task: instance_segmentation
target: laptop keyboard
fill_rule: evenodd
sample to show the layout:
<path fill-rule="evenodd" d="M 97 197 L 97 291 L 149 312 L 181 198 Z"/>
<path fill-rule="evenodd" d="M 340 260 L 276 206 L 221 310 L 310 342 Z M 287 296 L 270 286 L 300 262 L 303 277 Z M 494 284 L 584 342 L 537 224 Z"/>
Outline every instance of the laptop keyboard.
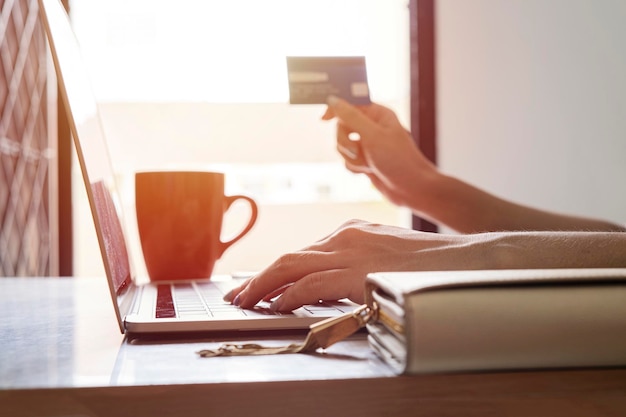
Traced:
<path fill-rule="evenodd" d="M 242 309 L 223 300 L 226 291 L 214 282 L 197 282 L 193 283 L 165 284 L 157 286 L 157 299 L 156 318 L 177 318 L 188 319 L 212 317 L 222 319 L 240 318 L 252 314 L 289 315 L 293 313 L 279 313 L 270 311 L 268 302 L 260 302 L 251 310 Z M 340 314 L 344 312 L 351 311 L 354 307 L 347 305 L 322 302 L 315 305 L 308 305 L 303 307 L 310 315 L 324 317 Z"/>
<path fill-rule="evenodd" d="M 171 285 L 158 285 L 157 288 L 156 316 L 156 318 L 176 318 L 176 310 L 174 306 L 174 302 L 172 298 L 171 289 Z"/>

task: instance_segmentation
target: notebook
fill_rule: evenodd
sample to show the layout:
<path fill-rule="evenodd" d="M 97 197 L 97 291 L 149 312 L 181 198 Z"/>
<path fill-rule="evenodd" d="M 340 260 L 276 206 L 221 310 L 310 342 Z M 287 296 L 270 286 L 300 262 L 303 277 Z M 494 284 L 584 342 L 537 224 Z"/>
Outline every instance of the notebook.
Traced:
<path fill-rule="evenodd" d="M 377 307 L 377 317 L 367 323 L 369 345 L 398 374 L 590 367 L 626 365 L 626 268 L 542 269 L 396 272 L 369 273 L 366 279 L 365 303 Z"/>
<path fill-rule="evenodd" d="M 223 294 L 241 282 L 229 276 L 213 277 L 212 279 L 140 284 L 134 275 L 127 247 L 121 201 L 119 197 L 105 136 L 98 108 L 88 75 L 80 54 L 80 49 L 65 10 L 59 0 L 39 0 L 40 12 L 46 31 L 59 84 L 61 97 L 65 103 L 76 150 L 85 185 L 111 295 L 121 332 L 139 333 L 250 330 L 305 329 L 314 322 L 351 311 L 355 304 L 342 301 L 303 307 L 286 314 L 271 313 L 266 305 L 260 304 L 249 310 L 240 309 L 222 300 Z"/>

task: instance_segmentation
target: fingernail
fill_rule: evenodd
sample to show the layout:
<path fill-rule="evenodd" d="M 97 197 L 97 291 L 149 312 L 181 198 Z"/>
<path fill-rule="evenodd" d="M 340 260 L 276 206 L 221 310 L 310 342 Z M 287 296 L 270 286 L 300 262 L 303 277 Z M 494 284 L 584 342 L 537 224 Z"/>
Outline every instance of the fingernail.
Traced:
<path fill-rule="evenodd" d="M 234 299 L 233 298 L 232 304 L 236 306 L 239 306 L 241 302 L 240 295 L 239 293 Z"/>
<path fill-rule="evenodd" d="M 339 98 L 337 96 L 333 95 L 329 95 L 327 99 L 327 104 L 331 106 L 335 106 L 339 102 Z"/>

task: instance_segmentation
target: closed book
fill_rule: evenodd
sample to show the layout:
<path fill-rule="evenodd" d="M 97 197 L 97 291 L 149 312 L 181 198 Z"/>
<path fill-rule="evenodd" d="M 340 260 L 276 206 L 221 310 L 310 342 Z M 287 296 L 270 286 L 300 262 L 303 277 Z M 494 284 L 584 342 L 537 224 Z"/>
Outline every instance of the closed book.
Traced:
<path fill-rule="evenodd" d="M 561 269 L 383 272 L 368 274 L 366 281 L 366 302 L 376 310 L 375 317 L 367 324 L 369 344 L 399 374 L 585 367 L 626 366 L 626 269 L 593 269 Z"/>

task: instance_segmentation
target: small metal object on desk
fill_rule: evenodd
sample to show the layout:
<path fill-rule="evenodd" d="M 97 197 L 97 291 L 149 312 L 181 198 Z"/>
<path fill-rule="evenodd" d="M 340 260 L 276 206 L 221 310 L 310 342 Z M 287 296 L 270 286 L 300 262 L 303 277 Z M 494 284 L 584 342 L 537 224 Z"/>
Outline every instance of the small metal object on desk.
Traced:
<path fill-rule="evenodd" d="M 252 343 L 248 344 L 225 344 L 214 350 L 206 349 L 196 352 L 202 357 L 233 356 L 264 355 L 290 353 L 304 353 L 313 352 L 321 348 L 326 348 L 339 341 L 343 340 L 363 327 L 373 315 L 373 310 L 365 304 L 357 308 L 353 311 L 340 316 L 320 321 L 310 326 L 310 329 L 304 342 L 300 344 L 291 344 L 286 346 L 270 347 Z"/>

